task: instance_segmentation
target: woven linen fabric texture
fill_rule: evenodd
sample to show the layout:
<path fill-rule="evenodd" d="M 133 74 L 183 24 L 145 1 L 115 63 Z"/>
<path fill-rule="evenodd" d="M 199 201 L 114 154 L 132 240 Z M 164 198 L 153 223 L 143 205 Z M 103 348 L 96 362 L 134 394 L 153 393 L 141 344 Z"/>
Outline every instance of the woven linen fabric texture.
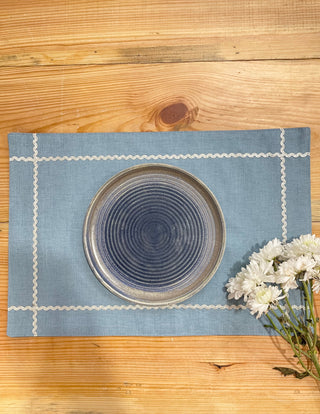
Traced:
<path fill-rule="evenodd" d="M 250 254 L 275 236 L 283 241 L 311 232 L 310 181 L 310 130 L 306 128 L 268 130 L 184 132 L 48 134 L 13 133 L 9 135 L 10 165 L 9 283 L 7 332 L 9 336 L 124 336 L 137 335 L 160 336 L 197 335 L 268 335 L 261 320 L 257 320 L 238 302 L 228 302 L 224 284 L 245 265 Z M 192 173 L 207 185 L 216 197 L 222 209 L 226 224 L 226 249 L 219 269 L 205 288 L 183 303 L 155 308 L 132 304 L 113 295 L 98 281 L 89 268 L 83 251 L 82 238 L 83 223 L 89 203 L 100 187 L 115 174 L 131 166 L 150 162 L 174 165 Z"/>

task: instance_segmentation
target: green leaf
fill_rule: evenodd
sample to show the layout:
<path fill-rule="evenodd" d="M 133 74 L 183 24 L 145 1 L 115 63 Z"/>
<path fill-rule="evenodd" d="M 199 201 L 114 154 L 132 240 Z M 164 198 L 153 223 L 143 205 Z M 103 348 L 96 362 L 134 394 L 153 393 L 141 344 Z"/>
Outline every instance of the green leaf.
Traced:
<path fill-rule="evenodd" d="M 305 371 L 306 372 L 299 373 L 301 372 L 297 372 L 294 374 L 297 379 L 302 379 L 310 375 L 309 374 L 309 373 Z"/>
<path fill-rule="evenodd" d="M 309 375 L 307 371 L 303 372 L 302 373 L 290 368 L 284 367 L 275 367 L 272 369 L 280 371 L 284 376 L 294 375 L 293 376 L 298 379 L 302 379 Z"/>
<path fill-rule="evenodd" d="M 316 343 L 316 347 L 318 350 L 319 353 L 320 351 L 320 340 L 318 339 Z"/>
<path fill-rule="evenodd" d="M 266 328 L 269 328 L 274 329 L 272 325 L 264 324 L 266 325 L 262 325 Z"/>

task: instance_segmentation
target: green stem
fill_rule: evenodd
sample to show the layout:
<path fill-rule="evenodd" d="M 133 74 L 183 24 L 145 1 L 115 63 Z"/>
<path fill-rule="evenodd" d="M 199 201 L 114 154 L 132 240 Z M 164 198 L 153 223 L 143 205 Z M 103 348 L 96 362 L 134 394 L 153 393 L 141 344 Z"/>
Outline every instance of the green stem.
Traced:
<path fill-rule="evenodd" d="M 287 340 L 285 336 L 277 327 L 270 316 L 269 316 L 268 312 L 266 315 L 272 325 L 274 330 L 284 339 L 287 341 Z M 277 315 L 276 318 L 278 319 Z M 272 310 L 271 312 L 273 312 Z"/>
<path fill-rule="evenodd" d="M 299 352 L 301 353 L 311 361 L 314 362 L 315 358 L 317 360 L 316 354 L 315 349 L 314 341 L 312 337 L 309 332 L 308 328 L 304 330 L 297 328 L 295 324 L 288 318 L 285 320 L 290 324 L 295 336 L 297 340 L 297 347 Z M 309 349 L 309 353 L 304 351 L 300 348 L 300 344 L 298 340 L 296 330 L 298 330 L 303 338 L 305 339 Z M 279 320 L 278 316 L 274 311 L 273 313 L 275 317 L 277 317 L 278 320 L 286 334 L 291 339 L 290 333 L 288 331 L 285 327 L 283 323 Z M 286 316 L 282 309 L 278 306 L 279 311 L 285 316 Z M 318 360 L 315 364 L 317 365 L 318 364 Z"/>
<path fill-rule="evenodd" d="M 312 281 L 310 284 L 310 295 L 308 286 L 306 282 L 302 282 L 303 284 L 306 300 L 306 306 L 309 305 L 310 310 L 310 314 L 312 321 L 313 332 L 308 332 L 306 338 L 309 348 L 309 358 L 312 362 L 320 378 L 320 364 L 318 359 L 317 344 L 318 339 L 317 330 L 317 320 L 314 313 L 314 300 L 312 286 Z"/>
<path fill-rule="evenodd" d="M 307 337 L 308 344 L 310 351 L 310 358 L 312 361 L 320 377 L 320 365 L 317 354 L 318 354 L 316 345 L 317 345 L 318 338 L 317 331 L 317 320 L 314 313 L 314 302 L 312 286 L 312 281 L 310 284 L 310 294 L 309 292 L 309 288 L 306 282 L 302 282 L 303 285 L 306 299 L 306 303 L 308 303 L 310 311 L 311 318 L 313 323 L 312 322 L 313 328 L 313 338 L 311 338 L 309 333 Z"/>
<path fill-rule="evenodd" d="M 310 334 L 308 327 L 310 326 L 309 322 L 307 327 L 304 331 L 296 326 L 290 319 L 291 318 L 286 318 L 286 320 L 291 326 L 293 330 L 297 343 L 297 348 L 296 346 L 297 351 L 301 354 L 301 353 L 312 362 L 318 373 L 320 379 L 320 365 L 317 356 L 316 345 L 317 341 L 316 326 L 316 319 L 313 317 L 312 319 L 314 332 Z M 301 349 L 299 341 L 297 337 L 296 329 L 305 339 L 309 349 L 309 352 L 306 352 Z M 275 312 L 272 313 L 276 316 L 283 329 L 289 338 L 290 334 L 287 330 L 283 324 L 279 319 Z M 309 301 L 305 302 L 306 309 L 308 309 L 308 305 L 313 305 L 313 291 L 311 297 L 309 295 Z M 282 315 L 287 316 L 279 305 L 278 308 Z M 288 301 L 293 314 L 294 314 L 292 307 Z M 311 316 L 314 315 L 312 310 Z M 291 342 L 292 342 L 291 336 L 290 338 Z"/>
<path fill-rule="evenodd" d="M 296 321 L 297 321 L 300 326 L 301 322 L 296 315 L 290 303 L 290 300 L 289 302 L 287 295 L 285 298 L 285 301 L 289 308 Z"/>
<path fill-rule="evenodd" d="M 280 334 L 283 339 L 287 342 L 290 343 L 290 342 L 287 338 L 276 326 L 273 321 L 271 317 L 267 314 L 266 316 L 267 316 L 269 320 L 276 332 Z M 293 351 L 296 353 L 296 350 L 301 356 L 301 353 L 304 354 L 304 351 L 301 350 L 298 338 L 295 329 L 294 331 L 295 336 L 297 343 L 297 347 L 294 348 L 297 348 Z M 276 316 L 276 317 L 278 321 L 278 317 Z M 274 312 L 274 315 L 276 315 L 276 314 Z"/>
<path fill-rule="evenodd" d="M 284 325 L 279 318 L 279 317 L 272 309 L 271 312 L 274 316 L 277 319 L 286 335 L 283 334 L 276 326 L 270 317 L 267 315 L 269 320 L 274 328 L 288 343 L 293 345 L 293 349 L 296 354 L 296 351 L 298 351 L 300 355 L 301 353 L 308 358 L 309 358 L 308 354 L 301 349 L 300 346 L 299 341 L 297 341 L 297 347 L 293 344 L 290 333 L 287 330 Z M 297 335 L 295 329 L 294 332 L 295 336 L 297 339 Z"/>
<path fill-rule="evenodd" d="M 320 379 L 320 364 L 318 359 L 317 354 L 315 351 L 312 356 L 312 361 L 316 369 L 319 376 Z"/>
<path fill-rule="evenodd" d="M 293 329 L 294 329 L 302 334 L 303 334 L 303 333 L 302 329 L 295 325 L 291 320 L 286 314 L 280 306 L 280 305 L 277 306 L 278 310 L 282 313 L 281 314 L 285 316 L 287 321 L 289 322 Z"/>
<path fill-rule="evenodd" d="M 315 349 L 317 344 L 318 339 L 317 330 L 317 319 L 318 318 L 314 317 L 313 321 L 313 336 L 314 334 L 313 341 L 313 345 Z M 314 296 L 312 287 L 312 279 L 310 282 L 310 300 L 312 305 L 312 309 L 314 313 Z"/>
<path fill-rule="evenodd" d="M 310 357 L 308 354 L 301 350 L 300 346 L 298 344 L 298 349 L 292 341 L 291 337 L 289 333 L 282 322 L 281 321 L 276 313 L 272 310 L 271 311 L 272 313 L 278 321 L 286 335 L 283 335 L 283 334 L 276 326 L 272 320 L 272 319 L 267 313 L 267 316 L 272 325 L 277 332 L 289 343 L 291 347 L 298 359 L 303 369 L 311 376 L 316 380 L 320 380 L 320 376 L 318 377 L 311 371 L 308 369 L 302 360 L 300 354 L 301 353 L 306 357 L 314 362 Z"/>
<path fill-rule="evenodd" d="M 319 360 L 318 360 L 316 347 L 314 346 L 313 341 L 309 334 L 305 336 L 307 337 L 306 338 L 309 349 L 308 357 L 309 359 L 313 364 L 319 376 L 319 380 L 320 378 L 320 367 Z"/>
<path fill-rule="evenodd" d="M 308 306 L 309 304 L 310 315 L 314 325 L 315 323 L 316 325 L 316 319 L 314 314 L 313 305 L 313 299 L 312 301 L 309 293 L 309 289 L 305 281 L 302 281 L 303 286 L 305 295 L 307 302 Z M 313 293 L 312 295 L 312 300 L 313 298 Z"/>

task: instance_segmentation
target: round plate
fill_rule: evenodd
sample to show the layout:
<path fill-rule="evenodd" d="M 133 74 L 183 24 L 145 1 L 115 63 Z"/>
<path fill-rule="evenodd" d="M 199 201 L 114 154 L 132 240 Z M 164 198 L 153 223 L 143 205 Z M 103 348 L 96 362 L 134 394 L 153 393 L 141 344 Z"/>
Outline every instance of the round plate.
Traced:
<path fill-rule="evenodd" d="M 191 174 L 179 168 L 162 164 L 142 164 L 122 171 L 103 185 L 91 202 L 85 219 L 83 235 L 84 249 L 89 265 L 100 282 L 112 292 L 120 297 L 133 302 L 148 305 L 166 305 L 187 299 L 205 286 L 216 271 L 223 256 L 225 244 L 225 224 L 221 209 L 215 197 L 203 183 Z"/>

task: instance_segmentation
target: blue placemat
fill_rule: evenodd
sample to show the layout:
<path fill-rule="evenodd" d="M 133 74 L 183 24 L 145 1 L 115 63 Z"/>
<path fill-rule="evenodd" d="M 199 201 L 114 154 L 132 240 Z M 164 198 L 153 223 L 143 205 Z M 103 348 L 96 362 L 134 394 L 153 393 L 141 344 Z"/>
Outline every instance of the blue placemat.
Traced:
<path fill-rule="evenodd" d="M 252 251 L 274 237 L 285 240 L 311 231 L 309 148 L 310 144 L 310 132 L 308 128 L 266 130 L 199 132 L 49 134 L 26 134 L 14 133 L 9 135 L 10 162 L 9 286 L 8 336 L 123 335 L 173 336 L 180 335 L 267 335 L 262 323 L 251 316 L 247 310 L 228 302 L 224 286 L 227 280 L 238 272 Z M 131 166 L 149 162 L 164 163 L 177 166 L 195 175 L 211 189 L 220 204 L 226 221 L 227 239 L 225 254 L 217 273 L 203 290 L 184 303 L 155 309 L 129 303 L 113 295 L 102 286 L 90 270 L 83 252 L 82 239 L 82 226 L 89 203 L 101 185 L 118 172 Z"/>

